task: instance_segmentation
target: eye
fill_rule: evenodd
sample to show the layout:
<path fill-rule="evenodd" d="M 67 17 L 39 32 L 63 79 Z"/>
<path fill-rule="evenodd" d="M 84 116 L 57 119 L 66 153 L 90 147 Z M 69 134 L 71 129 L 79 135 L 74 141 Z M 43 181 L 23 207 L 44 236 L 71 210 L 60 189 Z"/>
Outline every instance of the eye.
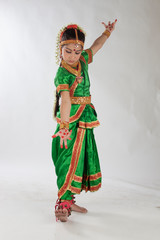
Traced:
<path fill-rule="evenodd" d="M 66 50 L 67 53 L 71 53 L 71 52 Z"/>
<path fill-rule="evenodd" d="M 78 55 L 82 52 L 76 52 L 77 56 Z"/>

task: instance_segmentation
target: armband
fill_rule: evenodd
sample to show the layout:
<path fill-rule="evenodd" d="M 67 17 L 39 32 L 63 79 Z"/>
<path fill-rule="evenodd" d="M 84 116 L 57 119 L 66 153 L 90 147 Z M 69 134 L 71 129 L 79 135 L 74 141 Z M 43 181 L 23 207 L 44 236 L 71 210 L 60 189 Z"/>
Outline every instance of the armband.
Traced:
<path fill-rule="evenodd" d="M 69 130 L 69 122 L 65 121 L 61 121 L 60 124 L 60 129 L 64 129 L 64 128 Z"/>
<path fill-rule="evenodd" d="M 110 32 L 106 29 L 102 34 L 107 36 L 108 38 L 110 36 L 111 32 Z"/>

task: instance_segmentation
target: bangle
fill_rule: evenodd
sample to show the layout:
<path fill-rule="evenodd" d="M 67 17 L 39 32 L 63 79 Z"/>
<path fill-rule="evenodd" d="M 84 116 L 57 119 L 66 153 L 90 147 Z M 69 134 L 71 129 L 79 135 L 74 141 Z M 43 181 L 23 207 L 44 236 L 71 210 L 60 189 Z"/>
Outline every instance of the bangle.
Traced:
<path fill-rule="evenodd" d="M 69 130 L 69 122 L 65 121 L 61 121 L 60 124 L 60 129 L 64 129 L 64 128 Z"/>
<path fill-rule="evenodd" d="M 102 34 L 106 35 L 108 38 L 110 36 L 111 32 L 110 32 L 106 29 Z"/>

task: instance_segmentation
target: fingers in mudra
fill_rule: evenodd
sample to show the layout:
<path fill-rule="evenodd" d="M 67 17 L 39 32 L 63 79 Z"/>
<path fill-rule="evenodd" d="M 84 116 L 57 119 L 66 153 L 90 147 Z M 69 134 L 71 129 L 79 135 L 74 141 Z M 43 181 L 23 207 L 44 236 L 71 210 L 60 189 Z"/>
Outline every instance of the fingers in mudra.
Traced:
<path fill-rule="evenodd" d="M 60 145 L 62 149 L 63 147 L 63 141 L 66 149 L 68 148 L 67 144 L 67 140 L 71 140 L 70 136 L 72 132 L 72 130 L 69 131 L 68 129 L 62 129 L 60 130 L 55 134 L 51 137 L 54 138 L 56 138 L 58 135 L 60 138 Z"/>
<path fill-rule="evenodd" d="M 106 30 L 109 30 L 107 31 L 112 32 L 113 31 L 115 27 L 115 23 L 117 22 L 117 19 L 112 23 L 109 21 L 107 26 L 104 22 L 101 23 L 105 26 Z"/>

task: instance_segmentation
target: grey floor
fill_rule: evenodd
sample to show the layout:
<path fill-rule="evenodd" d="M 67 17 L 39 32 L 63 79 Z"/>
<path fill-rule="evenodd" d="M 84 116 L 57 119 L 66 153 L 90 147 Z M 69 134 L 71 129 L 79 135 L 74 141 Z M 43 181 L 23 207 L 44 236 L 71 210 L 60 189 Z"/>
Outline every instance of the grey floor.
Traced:
<path fill-rule="evenodd" d="M 0 196 L 0 239 L 5 240 L 33 240 L 31 239 L 40 240 L 73 239 L 126 240 L 160 240 L 160 190 L 159 185 L 146 186 L 115 179 L 103 179 L 103 184 L 101 189 L 94 193 L 87 193 L 83 192 L 76 197 L 77 204 L 88 208 L 88 214 L 82 214 L 73 212 L 67 223 L 55 222 L 54 209 L 57 191 L 55 181 L 52 177 L 51 171 L 36 169 L 30 167 L 12 168 L 5 166 L 0 169 L 0 187 L 1 191 Z"/>

